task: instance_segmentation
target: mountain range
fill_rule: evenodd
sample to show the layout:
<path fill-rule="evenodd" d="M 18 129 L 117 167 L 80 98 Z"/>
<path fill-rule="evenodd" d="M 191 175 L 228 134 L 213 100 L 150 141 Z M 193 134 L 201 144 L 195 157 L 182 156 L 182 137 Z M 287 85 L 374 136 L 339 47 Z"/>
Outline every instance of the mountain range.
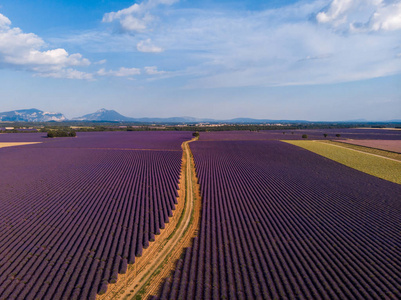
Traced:
<path fill-rule="evenodd" d="M 33 109 L 27 109 L 17 110 L 5 112 L 0 112 L 0 121 L 7 122 L 43 122 L 56 121 L 58 122 L 67 120 L 63 114 L 59 113 L 45 112 L 37 109 L 31 108 Z"/>
<path fill-rule="evenodd" d="M 291 122 L 295 123 L 304 122 L 309 122 L 307 121 L 271 120 L 260 120 L 248 118 L 240 118 L 229 120 L 218 120 L 205 118 L 183 117 L 157 118 L 133 118 L 124 116 L 114 110 L 108 110 L 103 108 L 93 113 L 88 114 L 68 120 L 62 113 L 53 113 L 41 111 L 37 109 L 32 109 L 18 110 L 0 113 L 0 121 L 6 122 L 28 122 L 71 121 L 120 122 L 154 123 L 171 124 L 184 124 L 207 123 L 232 123 L 245 124 L 266 123 L 273 122 L 277 123 L 282 122 Z"/>
<path fill-rule="evenodd" d="M 262 119 L 242 118 L 238 118 L 227 120 L 220 120 L 205 118 L 183 117 L 157 118 L 133 118 L 124 116 L 114 110 L 108 110 L 103 108 L 93 113 L 85 115 L 69 120 L 61 113 L 46 112 L 33 108 L 4 112 L 0 112 L 0 121 L 7 122 L 46 122 L 53 121 L 57 122 L 68 121 L 116 122 L 126 122 L 166 124 L 184 124 L 207 123 L 217 123 L 240 124 L 252 124 L 275 123 L 311 123 L 310 121 L 300 120 L 280 120 Z M 364 120 L 354 120 L 350 121 L 342 121 L 346 122 L 359 123 L 357 122 L 365 123 L 370 121 Z M 391 123 L 400 123 L 401 120 L 390 120 Z"/>

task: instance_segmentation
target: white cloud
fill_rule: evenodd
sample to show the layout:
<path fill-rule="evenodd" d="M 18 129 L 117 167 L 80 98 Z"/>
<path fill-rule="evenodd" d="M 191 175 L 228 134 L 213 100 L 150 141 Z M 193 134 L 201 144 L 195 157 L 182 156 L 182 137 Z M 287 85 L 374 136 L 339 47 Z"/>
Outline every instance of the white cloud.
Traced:
<path fill-rule="evenodd" d="M 322 23 L 326 23 L 335 21 L 338 23 L 342 23 L 346 21 L 346 14 L 350 11 L 356 8 L 360 2 L 365 2 L 362 0 L 363 1 L 349 0 L 333 0 L 330 5 L 327 11 L 323 11 L 318 13 L 316 16 L 317 21 Z"/>
<path fill-rule="evenodd" d="M 168 73 L 165 71 L 159 71 L 156 66 L 147 66 L 149 67 L 144 67 L 145 73 L 149 75 L 162 75 Z"/>
<path fill-rule="evenodd" d="M 108 60 L 105 59 L 98 61 L 93 64 L 100 65 L 105 64 L 107 61 Z"/>
<path fill-rule="evenodd" d="M 346 30 L 350 29 L 351 32 L 378 31 L 382 30 L 387 31 L 397 30 L 401 29 L 401 1 L 399 0 L 390 1 L 378 0 L 332 0 L 327 9 L 319 12 L 316 16 L 317 23 L 325 23 L 330 25 L 337 29 Z"/>
<path fill-rule="evenodd" d="M 326 84 L 361 80 L 397 74 L 401 72 L 401 61 L 395 57 L 399 51 L 395 47 L 400 43 L 400 36 L 396 31 L 383 34 L 379 32 L 373 34 L 364 31 L 345 35 L 343 31 L 333 30 L 331 26 L 324 26 L 310 20 L 310 16 L 315 15 L 325 6 L 321 0 L 310 3 L 303 2 L 277 9 L 258 12 L 190 11 L 177 11 L 170 20 L 178 20 L 169 23 L 168 30 L 155 33 L 152 37 L 172 53 L 179 53 L 179 60 L 175 63 L 185 67 L 185 71 L 173 72 L 174 75 L 181 74 L 187 83 L 187 87 L 196 88 L 238 87 L 243 86 L 277 86 Z M 368 21 L 371 13 L 362 12 Z"/>
<path fill-rule="evenodd" d="M 44 77 L 58 78 L 77 79 L 82 79 L 91 80 L 93 79 L 93 75 L 89 73 L 79 71 L 74 69 L 68 68 L 69 69 L 64 69 L 52 72 L 46 72 L 38 73 L 37 76 Z"/>
<path fill-rule="evenodd" d="M 6 17 L 4 15 L 0 14 L 0 28 L 7 27 L 11 25 L 11 21 Z"/>
<path fill-rule="evenodd" d="M 401 29 L 401 1 L 398 3 L 393 3 L 386 6 L 380 6 L 377 10 L 373 15 L 370 21 L 370 28 L 375 31 L 384 30 L 390 31 L 393 30 L 397 30 Z"/>
<path fill-rule="evenodd" d="M 124 77 L 136 75 L 142 74 L 141 73 L 140 69 L 136 68 L 128 68 L 122 67 L 118 70 L 110 70 L 100 69 L 97 73 L 98 75 L 103 76 L 109 76 Z"/>
<path fill-rule="evenodd" d="M 327 84 L 354 81 L 393 75 L 401 73 L 401 61 L 399 57 L 400 34 L 397 32 L 400 0 L 385 1 L 381 0 L 316 0 L 312 1 L 299 1 L 293 4 L 263 11 L 192 9 L 171 7 L 165 10 L 154 10 L 162 1 L 145 1 L 123 10 L 105 15 L 104 21 L 120 23 L 129 16 L 143 20 L 147 13 L 159 24 L 150 30 L 149 23 L 145 22 L 146 32 L 135 32 L 135 34 L 99 34 L 84 35 L 76 40 L 86 46 L 96 45 L 99 50 L 119 53 L 139 51 L 161 53 L 153 56 L 141 56 L 143 66 L 157 66 L 163 60 L 163 67 L 171 71 L 161 76 L 153 76 L 156 80 L 165 79 L 175 80 L 176 85 L 197 88 L 243 86 L 277 86 Z M 154 67 L 144 67 L 141 74 L 152 75 L 162 74 Z M 98 75 L 117 76 L 118 71 L 107 71 L 103 68 Z M 171 4 L 177 1 L 168 1 L 163 3 Z M 130 53 L 133 57 L 139 53 Z M 139 79 L 151 79 L 144 76 Z"/>
<path fill-rule="evenodd" d="M 132 32 L 143 32 L 149 29 L 149 26 L 155 21 L 155 17 L 150 12 L 155 9 L 160 5 L 170 6 L 179 1 L 180 0 L 145 0 L 140 3 L 136 3 L 129 7 L 116 12 L 106 13 L 103 17 L 103 23 L 110 23 L 115 21 L 119 22 L 122 30 Z"/>
<path fill-rule="evenodd" d="M 151 39 L 146 39 L 148 40 L 143 40 L 137 43 L 137 50 L 141 52 L 158 53 L 163 52 L 163 49 L 152 44 Z"/>
<path fill-rule="evenodd" d="M 74 78 L 81 79 L 88 76 L 76 75 L 81 73 L 68 68 L 72 66 L 86 66 L 90 65 L 90 60 L 83 58 L 80 53 L 70 54 L 63 48 L 48 50 L 42 50 L 45 46 L 45 42 L 39 37 L 32 33 L 23 33 L 22 30 L 16 27 L 11 27 L 11 21 L 0 13 L 0 66 L 14 68 L 22 69 L 39 73 L 40 76 L 55 77 L 61 78 L 64 73 L 65 78 Z"/>

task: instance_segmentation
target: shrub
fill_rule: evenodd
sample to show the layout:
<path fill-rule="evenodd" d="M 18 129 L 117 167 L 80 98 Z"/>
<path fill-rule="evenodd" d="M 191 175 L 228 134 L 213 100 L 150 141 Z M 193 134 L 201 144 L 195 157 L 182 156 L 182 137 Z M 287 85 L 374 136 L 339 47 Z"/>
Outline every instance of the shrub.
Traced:
<path fill-rule="evenodd" d="M 199 135 L 199 132 L 194 132 L 192 135 L 192 136 L 197 137 L 199 137 L 200 133 Z"/>
<path fill-rule="evenodd" d="M 325 133 L 323 135 L 325 138 L 329 135 Z"/>
<path fill-rule="evenodd" d="M 308 138 L 307 134 L 303 134 L 302 137 L 303 139 L 307 139 Z"/>
<path fill-rule="evenodd" d="M 341 137 L 341 135 L 340 134 L 336 134 L 336 137 Z"/>
<path fill-rule="evenodd" d="M 47 137 L 49 138 L 60 137 L 76 137 L 76 132 L 72 130 L 73 131 L 57 130 L 52 130 L 47 133 Z"/>

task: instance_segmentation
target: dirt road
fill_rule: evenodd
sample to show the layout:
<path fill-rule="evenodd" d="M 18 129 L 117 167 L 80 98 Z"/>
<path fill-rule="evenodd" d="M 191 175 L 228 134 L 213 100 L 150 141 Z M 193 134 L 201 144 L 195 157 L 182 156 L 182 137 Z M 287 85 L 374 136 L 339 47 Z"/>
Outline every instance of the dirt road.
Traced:
<path fill-rule="evenodd" d="M 109 291 L 104 295 L 98 296 L 97 299 L 134 299 L 141 298 L 143 299 L 152 294 L 156 294 L 164 280 L 174 268 L 177 260 L 183 252 L 185 247 L 189 247 L 199 224 L 201 207 L 199 189 L 194 168 L 194 164 L 190 149 L 188 144 L 194 140 L 184 142 L 182 146 L 183 152 L 182 169 L 180 183 L 180 196 L 178 200 L 179 204 L 170 223 L 166 224 L 166 228 L 162 232 L 160 236 L 156 237 L 156 241 L 151 244 L 148 249 L 144 250 L 143 256 L 138 258 L 134 265 L 130 267 L 127 274 L 119 275 L 119 279 L 115 285 L 109 285 Z"/>

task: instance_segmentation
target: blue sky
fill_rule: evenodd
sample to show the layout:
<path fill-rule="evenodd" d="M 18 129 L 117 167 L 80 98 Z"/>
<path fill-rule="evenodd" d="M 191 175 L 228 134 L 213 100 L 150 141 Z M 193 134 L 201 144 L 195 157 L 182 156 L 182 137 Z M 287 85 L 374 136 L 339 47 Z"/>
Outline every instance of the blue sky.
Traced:
<path fill-rule="evenodd" d="M 70 119 L 105 107 L 133 117 L 158 117 L 187 116 L 217 118 L 253 117 L 257 118 L 323 120 L 327 121 L 360 119 L 377 120 L 401 119 L 401 0 L 233 1 L 148 0 L 142 1 L 118 1 L 96 0 L 79 1 L 49 0 L 1 0 L 0 5 L 0 111 L 35 107 L 43 110 L 62 112 Z"/>

